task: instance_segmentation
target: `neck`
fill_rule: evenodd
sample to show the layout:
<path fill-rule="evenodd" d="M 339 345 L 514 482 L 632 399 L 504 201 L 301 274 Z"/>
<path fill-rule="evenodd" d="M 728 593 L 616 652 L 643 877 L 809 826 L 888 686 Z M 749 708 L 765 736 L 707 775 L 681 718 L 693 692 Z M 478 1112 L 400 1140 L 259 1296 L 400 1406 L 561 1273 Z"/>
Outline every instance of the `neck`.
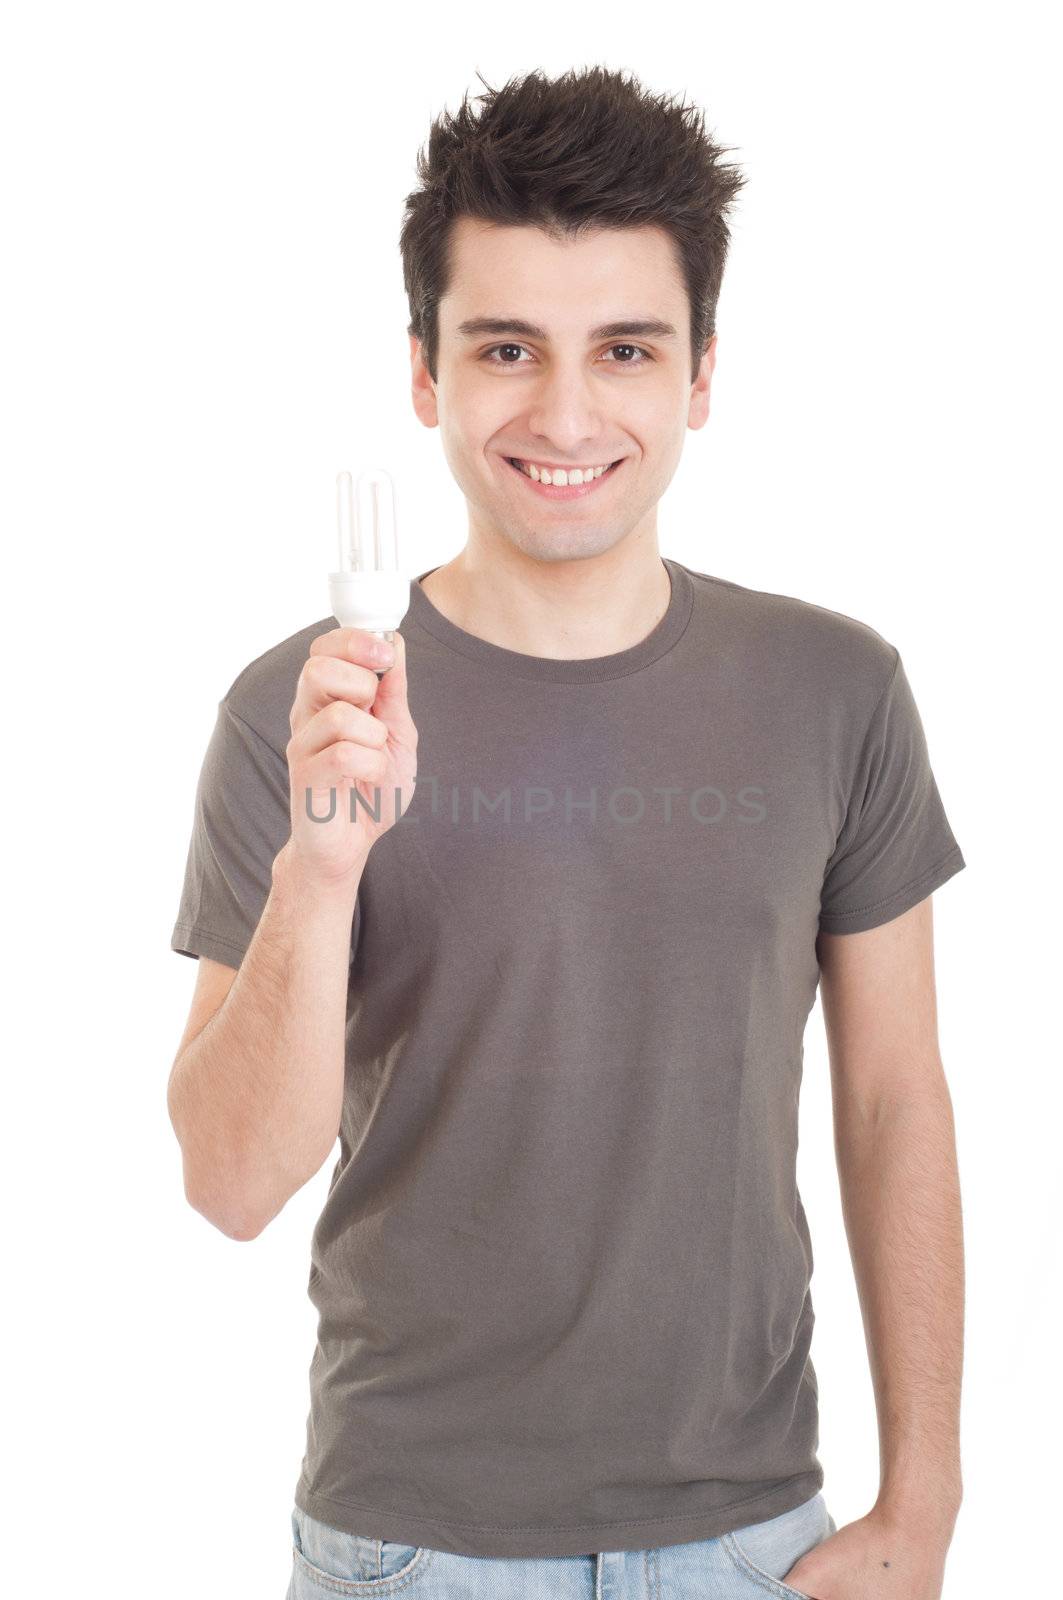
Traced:
<path fill-rule="evenodd" d="M 471 540 L 457 556 L 425 577 L 420 586 L 431 602 L 452 624 L 489 643 L 524 654 L 551 659 L 584 659 L 608 655 L 633 647 L 649 634 L 665 614 L 670 600 L 670 580 L 654 538 L 640 541 L 628 539 L 602 553 L 573 560 L 540 561 L 511 546 L 486 547 Z"/>

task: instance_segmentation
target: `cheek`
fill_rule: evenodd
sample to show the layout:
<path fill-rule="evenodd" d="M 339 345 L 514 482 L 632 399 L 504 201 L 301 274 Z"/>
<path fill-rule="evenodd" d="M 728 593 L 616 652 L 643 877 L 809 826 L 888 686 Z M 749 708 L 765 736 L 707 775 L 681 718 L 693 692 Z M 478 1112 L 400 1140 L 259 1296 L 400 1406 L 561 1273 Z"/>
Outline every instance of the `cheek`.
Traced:
<path fill-rule="evenodd" d="M 689 408 L 689 392 L 679 393 L 672 383 L 631 382 L 631 389 L 640 391 L 618 396 L 614 405 L 602 417 L 648 452 L 657 454 L 662 448 L 668 450 L 672 436 L 682 437 Z"/>
<path fill-rule="evenodd" d="M 464 392 L 459 386 L 447 393 L 446 403 L 439 406 L 440 425 L 448 439 L 452 451 L 469 459 L 481 459 L 495 447 L 495 441 L 501 441 L 513 435 L 515 407 L 478 391 L 475 385 L 468 385 Z"/>

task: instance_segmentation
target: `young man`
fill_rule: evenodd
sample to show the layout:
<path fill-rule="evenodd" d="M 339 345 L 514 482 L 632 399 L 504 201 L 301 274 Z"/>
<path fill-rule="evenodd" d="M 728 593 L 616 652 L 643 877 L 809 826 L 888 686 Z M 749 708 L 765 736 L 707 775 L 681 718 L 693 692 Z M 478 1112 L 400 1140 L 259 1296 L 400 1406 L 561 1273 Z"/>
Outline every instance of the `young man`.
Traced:
<path fill-rule="evenodd" d="M 806 1594 L 936 1600 L 957 1507 L 963 1255 L 951 1107 L 937 1044 L 930 894 L 965 865 L 935 785 L 920 719 L 898 650 L 869 625 L 811 603 L 698 572 L 658 553 L 657 510 L 689 430 L 705 426 L 716 348 L 714 316 L 728 236 L 723 214 L 743 182 L 688 113 L 601 68 L 549 82 L 534 73 L 436 125 L 403 230 L 415 411 L 440 439 L 469 510 L 468 542 L 457 557 L 417 577 L 390 667 L 369 635 L 318 620 L 247 665 L 223 697 L 202 773 L 174 947 L 201 964 L 168 1095 L 191 1203 L 234 1239 L 254 1238 L 341 1143 L 327 1200 L 313 1236 L 309 1292 L 320 1313 L 306 1452 L 295 1493 L 293 1597 L 421 1585 L 426 1596 L 591 1594 L 590 1578 L 619 1594 Z M 821 1494 L 809 1233 L 795 1178 L 803 1031 L 819 985 L 828 1029 L 840 1177 L 880 1416 L 882 1488 L 868 1515 L 838 1530 Z"/>

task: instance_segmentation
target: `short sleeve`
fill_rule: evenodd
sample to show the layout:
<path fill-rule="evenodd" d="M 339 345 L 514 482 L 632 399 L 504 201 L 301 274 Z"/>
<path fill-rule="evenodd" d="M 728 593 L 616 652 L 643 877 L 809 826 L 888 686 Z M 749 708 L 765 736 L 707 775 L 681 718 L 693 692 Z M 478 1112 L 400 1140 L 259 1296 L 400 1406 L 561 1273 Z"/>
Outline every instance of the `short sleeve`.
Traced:
<path fill-rule="evenodd" d="M 839 933 L 865 931 L 898 917 L 938 888 L 967 865 L 950 826 L 930 764 L 924 730 L 899 652 L 892 676 L 875 709 L 858 758 L 847 815 L 824 875 L 819 921 L 820 932 Z"/>
<path fill-rule="evenodd" d="M 272 886 L 272 868 L 275 856 L 291 834 L 288 762 L 222 700 L 199 776 L 181 898 L 170 948 L 190 957 L 204 956 L 238 968 L 250 943 Z"/>

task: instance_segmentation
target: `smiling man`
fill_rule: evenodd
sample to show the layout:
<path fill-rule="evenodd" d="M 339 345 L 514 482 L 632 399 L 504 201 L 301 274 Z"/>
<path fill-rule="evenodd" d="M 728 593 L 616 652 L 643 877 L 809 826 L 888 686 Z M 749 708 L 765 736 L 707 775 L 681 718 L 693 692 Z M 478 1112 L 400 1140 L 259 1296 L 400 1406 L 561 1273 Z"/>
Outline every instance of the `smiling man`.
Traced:
<path fill-rule="evenodd" d="M 707 423 L 729 208 L 743 181 L 689 110 L 596 67 L 551 81 L 532 73 L 436 122 L 402 229 L 415 411 L 440 439 L 469 516 L 460 554 L 417 577 L 388 671 L 369 637 L 321 618 L 247 665 L 223 696 L 202 772 L 173 949 L 200 959 L 199 979 L 168 1091 L 190 1202 L 234 1239 L 253 1239 L 341 1144 L 311 1248 L 309 1294 L 319 1313 L 305 1454 L 295 1491 L 291 1600 L 406 1590 L 429 1597 L 813 1596 L 937 1600 L 961 1489 L 958 1436 L 964 1265 L 951 1107 L 937 1041 L 930 895 L 966 864 L 943 809 L 900 651 L 867 623 L 792 596 L 753 589 L 660 555 L 656 516 L 688 435 Z M 812 1359 L 811 1240 L 795 1177 L 804 1027 L 819 989 L 828 1033 L 839 1175 L 879 1414 L 881 1490 L 865 1515 L 839 1528 L 825 1503 Z"/>
<path fill-rule="evenodd" d="M 678 465 L 686 431 L 707 421 L 716 338 L 710 337 L 692 385 L 689 300 L 670 235 L 659 226 L 595 230 L 578 237 L 458 215 L 451 228 L 451 277 L 438 317 L 438 370 L 433 378 L 422 337 L 411 333 L 415 405 L 422 422 L 440 428 L 444 452 L 469 508 L 469 543 L 454 560 L 422 579 L 421 588 L 440 612 L 475 636 L 536 657 L 594 657 L 642 640 L 666 613 L 672 587 L 657 545 L 657 506 Z M 483 314 L 478 308 L 497 306 L 500 286 L 523 314 Z M 603 322 L 604 307 L 617 307 L 617 314 Z"/>

